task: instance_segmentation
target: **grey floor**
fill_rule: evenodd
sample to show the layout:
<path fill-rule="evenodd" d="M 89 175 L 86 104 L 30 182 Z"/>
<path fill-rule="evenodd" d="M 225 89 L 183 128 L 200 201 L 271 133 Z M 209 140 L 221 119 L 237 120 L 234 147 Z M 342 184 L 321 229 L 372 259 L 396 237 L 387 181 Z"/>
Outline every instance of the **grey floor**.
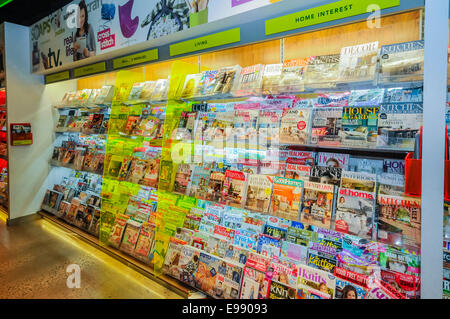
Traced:
<path fill-rule="evenodd" d="M 62 229 L 41 218 L 30 222 L 8 227 L 0 219 L 0 299 L 33 299 L 38 298 L 49 299 L 70 299 L 77 298 L 90 299 L 105 298 L 122 299 L 127 298 L 138 299 L 178 299 L 183 298 L 154 281 L 142 275 Z M 67 267 L 72 264 L 80 265 L 80 288 L 68 288 L 66 282 L 70 274 L 66 272 Z"/>

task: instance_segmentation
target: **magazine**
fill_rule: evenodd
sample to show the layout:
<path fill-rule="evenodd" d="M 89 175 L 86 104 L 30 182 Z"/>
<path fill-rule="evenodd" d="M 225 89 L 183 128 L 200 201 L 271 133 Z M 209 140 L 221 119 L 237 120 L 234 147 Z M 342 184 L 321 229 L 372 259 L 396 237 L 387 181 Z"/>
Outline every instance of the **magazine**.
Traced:
<path fill-rule="evenodd" d="M 272 177 L 263 175 L 252 175 L 254 174 L 248 176 L 248 184 L 246 193 L 245 208 L 250 210 L 259 212 L 263 213 L 267 213 L 270 205 L 271 199 L 273 181 Z"/>
<path fill-rule="evenodd" d="M 340 184 L 341 177 L 342 173 L 342 169 L 338 167 L 324 166 L 312 166 L 310 172 L 310 176 L 309 181 L 318 183 L 327 184 L 331 184 L 337 186 L 341 185 Z"/>
<path fill-rule="evenodd" d="M 333 209 L 333 205 L 335 186 L 328 184 L 323 184 L 311 182 L 304 182 L 304 188 L 303 203 L 301 211 L 301 216 L 300 221 L 309 225 L 313 225 L 325 228 L 330 230 L 331 224 L 331 220 Z"/>
<path fill-rule="evenodd" d="M 331 55 L 313 56 L 309 58 L 306 75 L 306 87 L 311 88 L 318 88 L 335 87 L 339 76 L 339 71 L 340 55 L 338 54 Z"/>
<path fill-rule="evenodd" d="M 313 145 L 326 146 L 340 146 L 342 138 L 341 139 L 340 133 L 342 129 L 342 107 L 315 107 L 312 112 L 312 118 L 311 139 L 310 143 Z"/>
<path fill-rule="evenodd" d="M 351 93 L 349 101 L 349 105 L 354 106 L 368 106 L 379 105 L 383 103 L 384 97 L 385 89 L 367 89 L 365 90 L 352 90 Z"/>
<path fill-rule="evenodd" d="M 407 249 L 414 250 L 420 249 L 421 237 L 421 200 L 417 198 L 393 196 L 378 194 L 378 201 L 379 210 L 378 217 L 378 229 L 377 240 L 383 243 Z"/>
<path fill-rule="evenodd" d="M 333 153 L 319 152 L 317 155 L 317 160 L 315 165 L 320 166 L 326 166 L 337 167 L 341 168 L 345 171 L 346 170 L 348 170 L 350 157 L 349 154 L 341 154 Z"/>
<path fill-rule="evenodd" d="M 383 174 L 384 170 L 383 164 L 383 160 L 375 159 L 362 158 L 354 157 L 352 156 L 349 160 L 348 171 L 359 172 L 367 173 L 372 174 L 376 174 L 378 175 Z"/>
<path fill-rule="evenodd" d="M 332 92 L 318 93 L 316 98 L 313 104 L 314 107 L 331 107 L 340 108 L 345 107 L 349 105 L 349 99 L 351 95 L 351 91 L 344 91 L 342 92 Z"/>
<path fill-rule="evenodd" d="M 184 245 L 186 246 L 182 246 L 180 259 L 178 263 L 180 271 L 180 280 L 185 283 L 193 287 L 194 287 L 194 276 L 199 266 L 199 260 L 201 251 L 193 247 Z"/>
<path fill-rule="evenodd" d="M 297 295 L 297 299 L 333 299 L 335 294 L 336 286 L 336 278 L 333 274 L 317 269 L 304 265 L 299 265 L 298 276 L 298 285 L 297 287 L 299 291 Z"/>
<path fill-rule="evenodd" d="M 197 73 L 199 74 L 190 74 L 186 76 L 184 84 L 181 95 L 181 98 L 188 99 L 199 96 L 198 94 L 202 90 L 199 90 L 201 78 L 202 78 L 202 73 Z"/>
<path fill-rule="evenodd" d="M 269 268 L 272 270 L 272 279 L 279 283 L 288 285 L 292 287 L 296 287 L 297 283 L 298 275 L 298 268 L 297 264 L 290 262 L 286 260 L 280 260 L 278 261 L 272 261 Z"/>
<path fill-rule="evenodd" d="M 367 43 L 348 47 L 343 47 L 341 51 L 339 69 L 339 81 L 342 82 L 374 81 L 377 69 L 378 47 L 379 44 L 377 40 L 376 42 Z"/>
<path fill-rule="evenodd" d="M 219 261 L 218 272 L 213 297 L 220 299 L 238 299 L 243 273 L 243 265 L 233 263 L 221 260 Z"/>
<path fill-rule="evenodd" d="M 242 283 L 240 295 L 240 299 L 267 299 L 269 294 L 270 278 L 267 277 L 266 274 L 267 269 L 270 263 L 270 259 L 261 255 L 253 253 L 250 253 L 247 260 L 247 263 L 244 269 L 244 274 L 242 279 Z"/>
<path fill-rule="evenodd" d="M 206 200 L 218 202 L 221 198 L 221 194 L 224 181 L 225 177 L 225 174 L 221 172 L 216 171 L 212 171 L 210 176 L 207 193 L 206 196 Z"/>
<path fill-rule="evenodd" d="M 270 258 L 279 257 L 281 250 L 281 243 L 280 239 L 268 235 L 262 234 L 259 237 L 258 241 L 257 252 L 262 255 Z"/>
<path fill-rule="evenodd" d="M 294 93 L 304 91 L 305 77 L 308 64 L 309 58 L 301 59 L 288 60 L 283 63 L 281 78 L 279 85 L 279 91 L 285 93 Z"/>
<path fill-rule="evenodd" d="M 259 114 L 259 110 L 255 108 L 259 108 L 259 103 L 250 103 L 248 104 L 236 104 L 235 108 L 236 108 L 234 116 L 234 122 L 232 131 L 232 135 L 234 140 L 234 148 L 250 149 L 254 149 L 258 148 L 257 123 Z"/>
<path fill-rule="evenodd" d="M 130 165 L 129 171 L 127 175 L 126 180 L 132 183 L 139 184 L 143 184 L 144 182 L 144 178 L 148 168 L 148 161 L 135 158 L 133 158 Z"/>
<path fill-rule="evenodd" d="M 370 285 L 364 298 L 365 299 L 406 299 L 406 297 L 395 289 L 395 288 L 390 285 L 389 284 L 377 279 L 374 279 Z"/>
<path fill-rule="evenodd" d="M 376 187 L 377 175 L 368 173 L 358 172 L 343 171 L 342 174 L 340 187 L 343 188 L 368 192 L 375 193 L 376 191 Z"/>
<path fill-rule="evenodd" d="M 398 87 L 400 88 L 386 88 L 384 98 L 384 103 L 419 103 L 423 102 L 423 87 L 411 88 L 404 88 Z"/>
<path fill-rule="evenodd" d="M 385 45 L 381 47 L 380 58 L 380 82 L 384 83 L 389 82 L 404 82 L 419 81 L 423 79 L 424 61 L 424 43 L 423 39 L 418 41 L 414 41 L 389 45 Z"/>
<path fill-rule="evenodd" d="M 251 66 L 247 67 L 241 69 L 240 75 L 236 86 L 234 96 L 246 96 L 258 94 L 261 92 L 262 86 L 262 79 L 264 70 L 264 66 L 261 64 Z"/>
<path fill-rule="evenodd" d="M 258 120 L 257 126 L 258 132 L 258 145 L 259 149 L 266 149 L 272 145 L 279 145 L 280 131 L 280 125 L 283 113 L 283 110 L 260 110 Z"/>
<path fill-rule="evenodd" d="M 193 168 L 191 164 L 179 164 L 177 170 L 174 183 L 173 192 L 177 194 L 184 195 L 186 194 L 186 192 L 190 179 L 191 174 L 193 170 Z"/>
<path fill-rule="evenodd" d="M 189 196 L 194 197 L 200 199 L 206 199 L 209 183 L 211 172 L 209 165 L 199 165 L 194 167 L 192 172 L 192 176 L 189 182 L 188 187 L 186 194 Z"/>
<path fill-rule="evenodd" d="M 175 140 L 185 141 L 189 141 L 193 140 L 194 136 L 194 130 L 196 122 L 197 114 L 197 112 L 185 112 L 183 111 L 181 115 L 178 127 L 172 134 L 172 138 Z"/>
<path fill-rule="evenodd" d="M 184 245 L 183 246 L 183 242 L 175 238 L 171 237 L 170 241 L 167 248 L 167 252 L 165 256 L 164 263 L 162 268 L 162 272 L 166 274 L 175 278 L 180 279 L 181 272 L 180 263 Z"/>
<path fill-rule="evenodd" d="M 406 298 L 409 299 L 420 299 L 420 276 L 410 275 L 394 272 L 395 271 L 380 269 L 380 278 L 383 282 L 387 283 Z"/>
<path fill-rule="evenodd" d="M 150 187 L 157 188 L 158 184 L 158 176 L 160 164 L 160 160 L 158 159 L 151 159 L 147 160 L 147 169 L 145 173 L 143 178 L 142 185 L 144 185 Z"/>
<path fill-rule="evenodd" d="M 303 189 L 303 181 L 284 178 L 282 177 L 274 177 L 274 181 L 272 197 L 271 210 L 270 208 L 271 215 L 283 218 L 290 220 L 298 220 L 298 215 L 301 202 L 302 195 Z"/>
<path fill-rule="evenodd" d="M 236 66 L 221 68 L 215 76 L 215 77 L 210 84 L 210 86 L 212 89 L 211 93 L 207 92 L 206 94 L 217 95 L 221 96 L 222 95 L 229 95 L 235 83 L 238 82 L 238 79 L 241 72 L 241 67 L 237 65 Z"/>
<path fill-rule="evenodd" d="M 269 295 L 269 299 L 295 299 L 296 293 L 297 295 L 297 290 L 294 288 L 286 284 L 278 282 L 273 279 L 272 278 L 270 285 Z"/>
<path fill-rule="evenodd" d="M 142 224 L 132 220 L 128 220 L 123 234 L 123 238 L 119 249 L 129 254 L 131 254 L 134 252 Z"/>
<path fill-rule="evenodd" d="M 262 83 L 263 83 L 263 89 L 265 93 L 272 94 L 278 94 L 280 93 L 280 89 L 279 87 L 283 69 L 283 64 L 267 64 L 269 65 L 265 65 Z"/>
<path fill-rule="evenodd" d="M 378 130 L 377 129 L 379 114 L 379 107 L 351 107 L 344 107 L 342 117 L 342 130 L 340 130 L 339 135 L 341 137 L 342 145 L 350 147 L 376 148 Z"/>
<path fill-rule="evenodd" d="M 396 174 L 405 175 L 405 167 L 404 160 L 384 159 L 383 164 L 383 168 L 385 173 L 389 173 Z"/>
<path fill-rule="evenodd" d="M 379 194 L 399 196 L 403 196 L 405 193 L 405 179 L 403 175 L 397 174 L 384 173 L 378 176 L 377 185 L 378 183 L 378 192 Z"/>
<path fill-rule="evenodd" d="M 293 261 L 298 263 L 305 264 L 307 263 L 308 247 L 308 246 L 303 245 L 288 241 L 283 241 L 281 247 L 281 252 L 280 256 L 284 259 L 292 260 Z M 291 241 L 292 237 L 290 237 Z M 289 233 L 288 236 L 290 236 Z"/>
<path fill-rule="evenodd" d="M 413 150 L 415 145 L 415 136 L 420 133 L 420 129 L 423 121 L 423 105 L 418 103 L 406 103 L 404 104 L 382 104 L 379 113 L 377 147 L 384 148 L 389 148 Z"/>
<path fill-rule="evenodd" d="M 220 264 L 220 259 L 207 253 L 201 252 L 199 257 L 199 261 L 198 265 L 197 270 L 194 275 L 194 287 L 201 290 L 209 295 L 214 296 L 214 289 L 216 285 L 217 276 L 218 272 L 218 268 Z"/>
<path fill-rule="evenodd" d="M 280 135 L 279 139 L 282 144 L 300 145 L 304 145 L 308 144 L 311 126 L 311 108 L 294 108 L 292 109 L 287 109 L 283 110 L 280 128 Z"/>
<path fill-rule="evenodd" d="M 364 275 L 347 270 L 342 268 L 336 267 L 335 270 L 336 284 L 335 299 L 364 299 L 369 285 L 369 277 Z"/>
<path fill-rule="evenodd" d="M 112 246 L 116 248 L 119 248 L 126 225 L 129 218 L 127 215 L 119 214 L 117 214 L 116 219 L 115 217 L 114 223 L 109 236 L 108 243 Z"/>
<path fill-rule="evenodd" d="M 375 194 L 367 192 L 359 191 L 348 189 L 340 188 L 338 192 L 335 216 L 335 224 L 334 229 L 340 232 L 353 235 L 370 240 L 372 239 L 374 221 L 375 201 Z"/>

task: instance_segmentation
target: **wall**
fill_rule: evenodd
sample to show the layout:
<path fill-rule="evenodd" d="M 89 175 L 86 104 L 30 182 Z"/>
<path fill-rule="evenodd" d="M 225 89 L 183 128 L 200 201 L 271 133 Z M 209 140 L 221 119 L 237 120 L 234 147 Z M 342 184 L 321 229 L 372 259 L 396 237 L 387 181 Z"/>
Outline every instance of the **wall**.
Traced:
<path fill-rule="evenodd" d="M 29 54 L 29 31 L 27 27 L 5 23 L 5 56 L 7 72 L 6 77 L 7 93 L 8 123 L 31 123 L 34 141 L 31 146 L 20 146 L 10 147 L 9 161 L 10 197 L 10 220 L 36 213 L 39 209 L 46 189 L 51 183 L 49 160 L 51 156 L 54 133 L 54 118 L 51 104 L 55 101 L 62 98 L 63 94 L 67 91 L 75 89 L 76 81 L 70 81 L 44 86 L 43 77 L 30 74 L 31 66 Z"/>

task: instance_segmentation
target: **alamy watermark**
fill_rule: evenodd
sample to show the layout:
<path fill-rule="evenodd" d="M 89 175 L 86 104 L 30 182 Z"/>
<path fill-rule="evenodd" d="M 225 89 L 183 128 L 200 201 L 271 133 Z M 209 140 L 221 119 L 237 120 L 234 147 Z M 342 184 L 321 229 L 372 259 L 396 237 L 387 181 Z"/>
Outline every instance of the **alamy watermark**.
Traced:
<path fill-rule="evenodd" d="M 66 269 L 66 273 L 70 274 L 69 275 L 66 281 L 66 284 L 69 289 L 80 288 L 81 288 L 81 269 L 79 265 L 75 264 L 70 264 Z"/>

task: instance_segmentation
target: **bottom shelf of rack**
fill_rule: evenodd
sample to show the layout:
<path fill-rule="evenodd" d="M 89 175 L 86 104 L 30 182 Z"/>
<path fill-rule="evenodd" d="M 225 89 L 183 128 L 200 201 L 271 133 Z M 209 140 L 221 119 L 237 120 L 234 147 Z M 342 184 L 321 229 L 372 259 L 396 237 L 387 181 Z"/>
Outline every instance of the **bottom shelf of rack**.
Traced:
<path fill-rule="evenodd" d="M 143 263 L 110 246 L 104 244 L 96 237 L 74 226 L 67 223 L 47 212 L 41 210 L 38 214 L 43 218 L 50 222 L 66 229 L 76 234 L 79 238 L 101 250 L 105 253 L 146 276 L 156 281 L 171 290 L 179 294 L 185 298 L 187 298 L 196 291 L 190 287 L 172 278 L 165 275 L 156 275 L 152 266 Z"/>

